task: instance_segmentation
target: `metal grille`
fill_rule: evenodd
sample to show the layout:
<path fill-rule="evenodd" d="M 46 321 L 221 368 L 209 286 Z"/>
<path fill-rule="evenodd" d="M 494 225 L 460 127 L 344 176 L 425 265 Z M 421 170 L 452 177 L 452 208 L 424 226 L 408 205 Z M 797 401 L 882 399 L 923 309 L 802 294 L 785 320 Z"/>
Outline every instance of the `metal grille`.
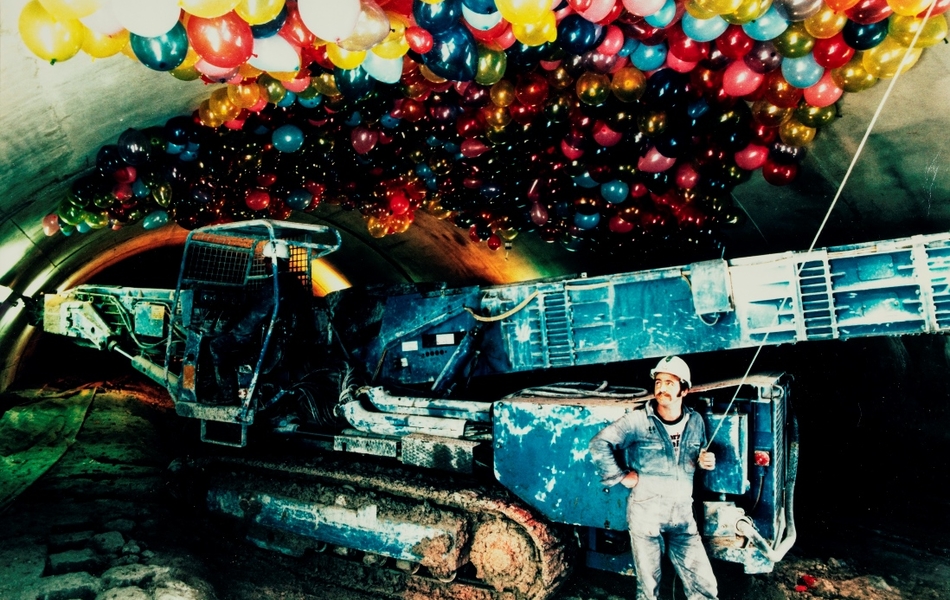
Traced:
<path fill-rule="evenodd" d="M 573 343 L 566 294 L 559 289 L 557 293 L 544 294 L 541 298 L 543 307 L 545 343 L 548 366 L 570 366 L 574 364 Z"/>
<path fill-rule="evenodd" d="M 184 268 L 184 280 L 240 285 L 245 283 L 250 273 L 251 256 L 248 248 L 241 248 L 228 245 L 210 245 L 202 243 L 193 243 L 189 246 Z M 254 260 L 255 270 L 260 267 L 262 261 Z"/>
<path fill-rule="evenodd" d="M 797 264 L 799 271 L 799 280 L 803 317 L 803 322 L 806 338 L 810 340 L 833 339 L 837 337 L 837 331 L 832 310 L 833 302 L 831 295 L 831 284 L 829 278 L 829 269 L 825 260 L 815 260 Z"/>
<path fill-rule="evenodd" d="M 935 318 L 939 330 L 944 331 L 950 330 L 950 246 L 934 247 L 927 250 L 927 262 L 931 278 L 932 297 L 935 310 Z"/>

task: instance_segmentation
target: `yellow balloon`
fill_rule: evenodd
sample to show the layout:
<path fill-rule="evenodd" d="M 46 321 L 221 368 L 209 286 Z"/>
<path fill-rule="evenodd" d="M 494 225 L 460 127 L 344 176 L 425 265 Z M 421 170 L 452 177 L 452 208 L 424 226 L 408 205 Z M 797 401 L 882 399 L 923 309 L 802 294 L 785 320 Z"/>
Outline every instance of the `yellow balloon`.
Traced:
<path fill-rule="evenodd" d="M 348 70 L 359 66 L 364 60 L 366 55 L 366 51 L 349 51 L 342 48 L 336 44 L 327 42 L 326 47 L 327 55 L 332 64 L 339 68 Z"/>
<path fill-rule="evenodd" d="M 319 93 L 325 96 L 337 96 L 341 94 L 336 84 L 333 73 L 325 72 L 311 79 L 311 84 L 317 91 Z"/>
<path fill-rule="evenodd" d="M 123 50 L 123 48 L 129 44 L 129 32 L 125 30 L 115 35 L 105 35 L 84 27 L 84 32 L 82 46 L 82 50 L 88 55 L 93 58 L 105 58 L 116 54 Z"/>
<path fill-rule="evenodd" d="M 772 4 L 772 0 L 744 0 L 734 12 L 721 15 L 724 20 L 731 24 L 742 25 L 758 19 L 768 11 Z"/>
<path fill-rule="evenodd" d="M 229 121 L 237 117 L 241 113 L 241 108 L 232 103 L 229 96 L 229 85 L 215 89 L 211 94 L 208 100 L 209 104 L 209 110 L 220 118 L 224 122 Z"/>
<path fill-rule="evenodd" d="M 373 47 L 371 51 L 382 58 L 393 59 L 404 56 L 409 51 L 409 45 L 405 37 L 405 31 L 408 26 L 408 22 L 406 18 L 394 12 L 386 12 L 389 18 L 390 28 L 390 32 L 380 43 Z"/>
<path fill-rule="evenodd" d="M 575 89 L 577 97 L 585 104 L 592 106 L 598 106 L 604 103 L 608 98 L 611 92 L 611 82 L 607 75 L 593 72 L 586 72 L 579 76 L 575 84 Z"/>
<path fill-rule="evenodd" d="M 389 217 L 389 223 L 388 232 L 394 234 L 403 233 L 409 229 L 413 221 L 413 217 L 411 213 L 406 213 L 404 214 L 395 214 Z"/>
<path fill-rule="evenodd" d="M 914 46 L 921 48 L 932 46 L 948 37 L 948 22 L 942 15 L 928 19 L 925 24 L 923 19 L 908 16 L 896 15 L 890 18 L 888 37 L 892 38 L 898 43 L 906 47 L 910 46 L 918 30 L 922 29 Z"/>
<path fill-rule="evenodd" d="M 234 10 L 244 21 L 251 25 L 258 25 L 269 22 L 276 18 L 285 5 L 285 0 L 240 0 Z"/>
<path fill-rule="evenodd" d="M 816 13 L 806 18 L 804 22 L 806 31 L 812 36 L 817 39 L 826 39 L 832 37 L 842 30 L 847 22 L 847 15 L 843 12 L 837 12 L 825 4 L 823 4 L 821 9 Z"/>
<path fill-rule="evenodd" d="M 244 79 L 252 79 L 260 76 L 264 72 L 246 62 L 239 67 L 238 72 L 242 77 Z M 189 56 L 192 49 L 189 46 Z"/>
<path fill-rule="evenodd" d="M 492 102 L 495 106 L 504 108 L 511 105 L 516 100 L 515 91 L 515 86 L 510 80 L 502 79 L 491 86 L 490 91 L 490 95 Z"/>
<path fill-rule="evenodd" d="M 760 124 L 769 127 L 775 127 L 784 123 L 790 119 L 794 109 L 778 107 L 763 99 L 754 102 L 751 109 L 754 120 Z"/>
<path fill-rule="evenodd" d="M 640 98 L 644 92 L 647 79 L 645 73 L 634 67 L 623 67 L 613 74 L 611 84 L 611 92 L 622 102 L 634 102 Z"/>
<path fill-rule="evenodd" d="M 555 15 L 553 11 L 547 11 L 539 21 L 525 24 L 512 24 L 511 28 L 514 36 L 517 40 L 527 46 L 539 46 L 547 42 L 554 42 L 557 37 L 557 23 Z"/>
<path fill-rule="evenodd" d="M 179 5 L 188 13 L 192 15 L 204 18 L 214 18 L 225 14 L 235 9 L 241 0 L 179 0 Z"/>
<path fill-rule="evenodd" d="M 900 73 L 905 72 L 915 64 L 921 55 L 922 48 L 910 48 L 903 46 L 888 36 L 879 44 L 863 53 L 862 64 L 867 72 L 874 77 L 883 78 L 889 78 Z"/>
<path fill-rule="evenodd" d="M 505 107 L 491 105 L 480 108 L 480 114 L 488 125 L 495 130 L 501 130 L 509 124 L 511 120 L 510 114 Z"/>
<path fill-rule="evenodd" d="M 697 19 L 709 19 L 720 14 L 714 9 L 707 5 L 707 0 L 687 0 L 684 5 L 686 12 Z"/>
<path fill-rule="evenodd" d="M 812 142 L 817 132 L 817 128 L 806 126 L 795 118 L 790 118 L 779 126 L 779 135 L 784 144 L 797 147 L 806 146 Z"/>
<path fill-rule="evenodd" d="M 529 24 L 538 22 L 542 20 L 546 12 L 550 12 L 551 6 L 551 0 L 496 0 L 495 4 L 504 19 L 513 24 Z"/>
<path fill-rule="evenodd" d="M 733 13 L 739 9 L 743 2 L 743 0 L 703 0 L 702 5 L 709 10 L 713 10 L 720 15 Z"/>
<path fill-rule="evenodd" d="M 58 20 L 73 19 L 79 19 L 90 15 L 102 8 L 105 4 L 105 0 L 39 0 L 45 9 Z"/>
<path fill-rule="evenodd" d="M 279 103 L 286 95 L 287 91 L 281 82 L 267 73 L 258 78 L 258 84 L 262 91 L 268 102 L 275 104 Z"/>
<path fill-rule="evenodd" d="M 367 230 L 371 237 L 379 239 L 387 235 L 389 227 L 388 221 L 389 217 L 380 217 L 370 216 L 367 220 Z"/>
<path fill-rule="evenodd" d="M 184 81 L 192 81 L 197 79 L 202 75 L 197 70 L 193 64 L 189 66 L 180 66 L 168 72 L 175 78 Z"/>
<path fill-rule="evenodd" d="M 198 115 L 200 120 L 203 125 L 214 128 L 223 124 L 224 120 L 222 119 L 211 110 L 209 100 L 206 99 L 199 104 Z"/>
<path fill-rule="evenodd" d="M 863 65 L 863 53 L 857 52 L 848 63 L 841 67 L 832 70 L 832 78 L 837 86 L 846 92 L 852 93 L 862 91 L 868 89 L 877 83 L 878 78 L 867 71 Z"/>
<path fill-rule="evenodd" d="M 887 5 L 892 9 L 895 14 L 905 16 L 915 16 L 927 10 L 934 0 L 887 0 Z"/>
<path fill-rule="evenodd" d="M 31 0 L 23 8 L 19 16 L 18 26 L 20 34 L 25 44 L 35 55 L 44 60 L 53 63 L 67 60 L 79 52 L 83 43 L 84 27 L 78 19 L 70 19 L 58 20 L 36 0 Z"/>

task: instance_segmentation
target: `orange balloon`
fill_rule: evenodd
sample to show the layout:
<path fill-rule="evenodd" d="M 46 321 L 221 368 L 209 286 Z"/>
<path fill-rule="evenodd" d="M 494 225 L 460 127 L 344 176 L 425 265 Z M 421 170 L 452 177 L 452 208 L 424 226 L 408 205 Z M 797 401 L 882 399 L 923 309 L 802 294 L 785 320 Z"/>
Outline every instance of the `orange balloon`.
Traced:
<path fill-rule="evenodd" d="M 825 0 L 825 4 L 835 12 L 843 12 L 856 5 L 860 0 Z"/>

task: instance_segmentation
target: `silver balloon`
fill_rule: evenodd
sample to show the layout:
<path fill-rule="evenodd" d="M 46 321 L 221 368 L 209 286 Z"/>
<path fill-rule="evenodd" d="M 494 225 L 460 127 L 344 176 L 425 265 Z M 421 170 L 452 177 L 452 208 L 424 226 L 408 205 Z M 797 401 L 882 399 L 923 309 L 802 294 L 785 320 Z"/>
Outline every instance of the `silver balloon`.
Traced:
<path fill-rule="evenodd" d="M 820 11 L 823 5 L 823 0 L 776 0 L 773 4 L 780 15 L 787 20 L 793 22 L 803 21 L 813 15 Z"/>

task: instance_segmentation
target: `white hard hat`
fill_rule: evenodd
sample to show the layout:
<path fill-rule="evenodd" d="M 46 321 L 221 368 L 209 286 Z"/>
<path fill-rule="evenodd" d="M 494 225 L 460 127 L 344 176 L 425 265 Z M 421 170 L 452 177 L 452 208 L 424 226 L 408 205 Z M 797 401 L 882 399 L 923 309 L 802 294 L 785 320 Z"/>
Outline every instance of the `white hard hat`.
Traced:
<path fill-rule="evenodd" d="M 668 373 L 673 375 L 684 381 L 687 387 L 691 387 L 691 375 L 689 367 L 684 360 L 677 356 L 667 356 L 660 360 L 656 367 L 650 371 L 651 378 L 655 378 L 657 373 Z"/>

